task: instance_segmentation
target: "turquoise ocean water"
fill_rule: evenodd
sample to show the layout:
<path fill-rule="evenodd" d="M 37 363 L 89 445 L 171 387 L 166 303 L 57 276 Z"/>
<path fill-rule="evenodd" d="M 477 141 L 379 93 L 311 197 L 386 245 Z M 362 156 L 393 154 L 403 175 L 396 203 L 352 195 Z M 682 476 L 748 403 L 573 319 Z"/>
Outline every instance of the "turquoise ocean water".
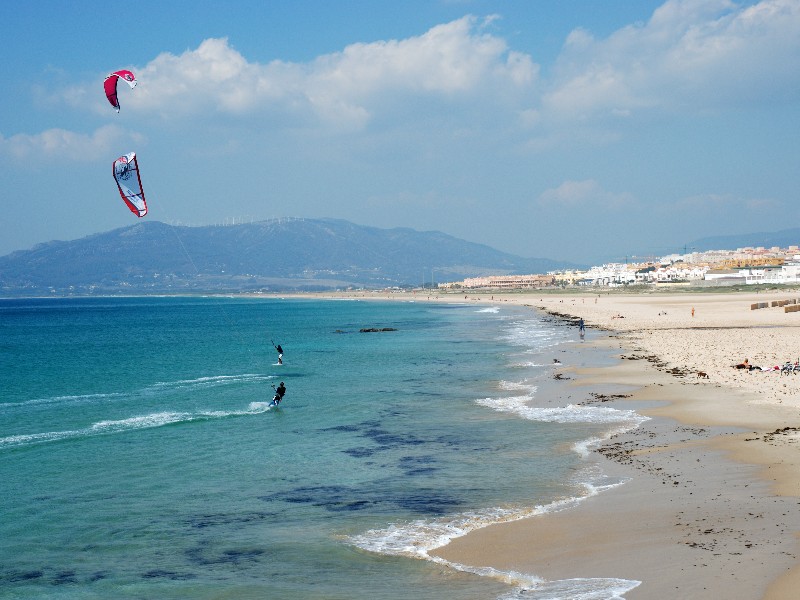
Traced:
<path fill-rule="evenodd" d="M 0 299 L 0 598 L 386 599 L 615 598 L 637 582 L 609 579 L 544 582 L 532 574 L 497 573 L 432 560 L 427 551 L 476 527 L 567 507 L 613 483 L 586 458 L 586 446 L 617 428 L 635 426 L 636 414 L 602 407 L 539 402 L 552 381 L 552 358 L 559 349 L 575 342 L 575 328 L 559 327 L 526 308 L 408 302 L 193 298 Z M 282 380 L 289 391 L 279 409 L 269 408 L 272 387 Z M 277 365 L 272 341 L 284 347 L 284 365 Z M 386 327 L 397 331 L 361 334 L 360 329 Z"/>

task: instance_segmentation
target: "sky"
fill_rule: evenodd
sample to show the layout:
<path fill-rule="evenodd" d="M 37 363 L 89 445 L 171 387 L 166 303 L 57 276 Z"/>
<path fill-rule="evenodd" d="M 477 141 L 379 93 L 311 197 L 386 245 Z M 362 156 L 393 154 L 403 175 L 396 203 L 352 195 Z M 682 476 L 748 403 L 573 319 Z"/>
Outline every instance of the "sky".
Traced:
<path fill-rule="evenodd" d="M 231 0 L 227 2 L 142 0 L 121 4 L 94 1 L 0 2 L 0 235 L 0 256 L 53 240 L 69 240 L 134 224 L 139 220 L 122 202 L 111 172 L 115 158 L 136 151 L 151 219 L 182 225 L 228 224 L 286 217 L 344 219 L 361 225 L 441 232 L 521 256 L 594 264 L 681 252 L 702 237 L 796 228 L 800 187 L 800 0 L 402 0 Z M 119 69 L 132 69 L 139 84 L 133 89 L 120 83 L 118 114 L 102 93 L 104 76 Z"/>

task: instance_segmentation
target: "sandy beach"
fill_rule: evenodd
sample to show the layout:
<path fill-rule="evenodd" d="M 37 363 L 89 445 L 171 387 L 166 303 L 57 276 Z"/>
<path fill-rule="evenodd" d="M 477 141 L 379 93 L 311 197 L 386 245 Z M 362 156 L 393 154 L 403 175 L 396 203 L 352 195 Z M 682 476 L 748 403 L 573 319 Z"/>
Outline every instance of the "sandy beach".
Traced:
<path fill-rule="evenodd" d="M 616 408 L 633 409 L 651 419 L 636 429 L 613 437 L 594 450 L 606 474 L 627 479 L 627 483 L 585 500 L 575 508 L 476 530 L 431 553 L 453 563 L 533 574 L 550 581 L 577 578 L 620 578 L 642 582 L 623 596 L 628 599 L 706 598 L 787 600 L 797 598 L 800 584 L 800 373 L 781 374 L 780 365 L 800 360 L 800 312 L 787 312 L 772 302 L 800 301 L 800 290 L 760 291 L 753 292 L 677 290 L 634 293 L 619 290 L 598 293 L 538 292 L 424 293 L 363 292 L 342 294 L 349 297 L 441 302 L 512 303 L 545 313 L 578 332 L 578 318 L 585 320 L 586 334 L 572 349 L 562 350 L 552 374 L 557 386 L 535 401 L 545 403 L 605 403 Z M 586 353 L 598 350 L 612 354 L 613 366 L 594 368 Z M 734 368 L 745 361 L 756 369 Z"/>
<path fill-rule="evenodd" d="M 584 318 L 587 328 L 585 344 L 608 348 L 621 358 L 618 365 L 606 368 L 580 368 L 577 355 L 566 354 L 554 371 L 565 387 L 564 395 L 580 402 L 609 402 L 612 407 L 633 408 L 651 419 L 637 429 L 614 437 L 595 451 L 607 459 L 604 470 L 630 479 L 627 484 L 586 500 L 575 509 L 475 531 L 434 552 L 452 562 L 536 574 L 549 580 L 591 577 L 617 577 L 641 581 L 625 598 L 696 598 L 787 599 L 797 597 L 800 476 L 800 375 L 733 368 L 747 358 L 749 364 L 767 368 L 797 360 L 799 353 L 800 313 L 787 313 L 780 306 L 751 311 L 751 304 L 800 297 L 800 293 L 674 293 L 634 295 L 622 293 L 574 295 L 492 294 L 473 301 L 524 304 L 566 319 Z M 608 386 L 618 386 L 622 393 L 607 394 Z"/>
<path fill-rule="evenodd" d="M 624 596 L 630 600 L 660 598 L 795 599 L 800 579 L 798 536 L 800 521 L 800 374 L 783 375 L 774 368 L 800 358 L 800 312 L 786 312 L 782 306 L 751 310 L 752 305 L 800 298 L 800 291 L 742 292 L 565 293 L 363 294 L 367 297 L 486 303 L 514 303 L 550 314 L 578 332 L 577 319 L 584 318 L 587 330 L 582 342 L 558 357 L 561 363 L 553 366 L 553 375 L 563 387 L 557 400 L 578 403 L 607 402 L 616 408 L 633 409 L 651 419 L 635 430 L 615 436 L 594 450 L 606 473 L 629 479 L 625 484 L 585 500 L 578 507 L 525 520 L 486 527 L 456 539 L 432 553 L 454 563 L 535 574 L 548 580 L 595 577 L 632 579 L 642 583 Z M 587 368 L 581 354 L 588 348 L 603 348 L 619 359 L 613 367 Z M 745 359 L 760 369 L 736 369 Z"/>

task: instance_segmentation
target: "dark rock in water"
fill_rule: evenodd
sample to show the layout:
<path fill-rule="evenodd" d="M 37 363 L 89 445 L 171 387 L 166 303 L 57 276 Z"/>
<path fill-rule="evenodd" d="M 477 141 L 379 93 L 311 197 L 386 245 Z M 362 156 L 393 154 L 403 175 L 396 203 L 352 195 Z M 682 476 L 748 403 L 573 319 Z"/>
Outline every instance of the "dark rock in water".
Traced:
<path fill-rule="evenodd" d="M 384 328 L 364 328 L 360 329 L 360 332 L 378 332 L 397 331 L 397 329 L 395 328 L 388 327 Z"/>

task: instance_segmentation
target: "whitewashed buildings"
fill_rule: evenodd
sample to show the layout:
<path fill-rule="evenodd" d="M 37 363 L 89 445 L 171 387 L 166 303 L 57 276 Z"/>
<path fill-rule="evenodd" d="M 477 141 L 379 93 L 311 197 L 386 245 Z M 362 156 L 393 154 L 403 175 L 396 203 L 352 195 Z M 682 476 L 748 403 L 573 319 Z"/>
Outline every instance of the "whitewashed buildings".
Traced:
<path fill-rule="evenodd" d="M 572 270 L 551 272 L 545 275 L 503 275 L 469 278 L 459 282 L 439 284 L 443 288 L 478 289 L 527 289 L 560 286 L 574 286 L 614 287 L 633 285 L 658 285 L 681 284 L 715 286 L 745 284 L 800 284 L 800 248 L 791 245 L 788 249 L 772 248 L 749 248 L 668 255 L 656 261 L 632 264 L 610 263 L 592 267 L 585 271 Z"/>

